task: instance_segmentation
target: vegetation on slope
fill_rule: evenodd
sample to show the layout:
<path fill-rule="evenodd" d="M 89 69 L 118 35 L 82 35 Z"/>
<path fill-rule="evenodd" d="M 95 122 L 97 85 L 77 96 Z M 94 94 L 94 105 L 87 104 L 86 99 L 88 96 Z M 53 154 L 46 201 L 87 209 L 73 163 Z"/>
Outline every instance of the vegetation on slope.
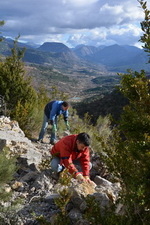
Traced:
<path fill-rule="evenodd" d="M 108 168 L 114 177 L 119 179 L 123 187 L 119 202 L 123 204 L 124 208 L 124 211 L 122 215 L 116 215 L 115 209 L 110 211 L 103 217 L 99 218 L 97 222 L 104 225 L 112 224 L 119 225 L 130 225 L 134 224 L 139 225 L 148 225 L 150 220 L 150 216 L 149 212 L 150 208 L 150 200 L 149 196 L 150 178 L 149 174 L 150 170 L 150 106 L 150 81 L 146 76 L 144 71 L 138 72 L 129 71 L 125 74 L 122 74 L 119 88 L 124 97 L 128 99 L 128 103 L 124 108 L 117 126 L 112 129 L 108 116 L 103 118 L 99 117 L 94 126 L 88 123 L 90 119 L 87 114 L 84 120 L 80 120 L 76 114 L 72 114 L 71 126 L 73 134 L 83 131 L 88 132 L 91 136 L 93 141 L 92 144 L 93 149 L 100 154 Z M 20 123 L 26 118 L 28 122 L 36 118 L 35 110 L 36 111 L 40 110 L 39 106 L 43 106 L 47 97 L 44 91 L 36 92 L 29 83 L 25 81 L 22 75 L 22 67 L 20 64 L 20 52 L 15 53 L 11 58 L 7 58 L 5 62 L 1 63 L 0 68 L 1 72 L 0 75 L 2 87 L 0 90 L 5 90 L 5 86 L 11 87 L 11 93 L 9 90 L 2 93 L 9 103 L 13 113 L 14 118 L 20 119 Z M 150 12 L 147 8 L 145 1 L 139 1 L 145 14 L 145 20 L 141 23 L 144 33 L 140 40 L 145 44 L 145 49 L 149 54 L 150 48 L 149 30 L 150 22 Z M 17 85 L 15 87 L 14 76 L 20 74 Z M 29 90 L 31 98 L 28 100 L 27 90 Z M 22 86 L 21 93 L 18 90 L 18 86 Z M 14 82 L 14 89 L 13 89 L 10 81 Z M 4 79 L 8 75 L 7 80 Z"/>

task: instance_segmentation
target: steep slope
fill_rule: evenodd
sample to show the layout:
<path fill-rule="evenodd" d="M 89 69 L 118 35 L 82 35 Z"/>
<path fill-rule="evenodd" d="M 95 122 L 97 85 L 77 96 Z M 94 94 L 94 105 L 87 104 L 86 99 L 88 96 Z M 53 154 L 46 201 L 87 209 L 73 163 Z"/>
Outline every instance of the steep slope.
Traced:
<path fill-rule="evenodd" d="M 84 117 L 85 113 L 89 112 L 88 113 L 91 117 L 91 122 L 95 124 L 99 116 L 103 116 L 110 115 L 116 120 L 118 120 L 122 112 L 123 107 L 128 103 L 127 99 L 119 92 L 115 90 L 114 91 L 103 96 L 97 96 L 97 98 L 93 98 L 93 97 L 89 99 L 85 99 L 83 102 L 74 104 L 75 109 L 76 108 L 78 115 L 82 118 Z"/>
<path fill-rule="evenodd" d="M 16 171 L 13 177 L 13 180 L 5 185 L 1 184 L 1 194 L 5 192 L 10 193 L 10 198 L 0 202 L 0 225 L 13 224 L 19 225 L 52 224 L 63 224 L 57 222 L 57 217 L 62 209 L 56 203 L 56 198 L 61 200 L 62 196 L 64 200 L 66 200 L 71 207 L 67 209 L 64 201 L 64 211 L 72 225 L 76 225 L 80 220 L 82 224 L 84 216 L 83 210 L 81 210 L 81 205 L 85 204 L 85 197 L 90 194 L 98 202 L 99 196 L 101 196 L 101 200 L 99 204 L 100 209 L 104 211 L 104 206 L 110 208 L 112 201 L 115 202 L 118 198 L 118 194 L 120 191 L 120 184 L 112 182 L 102 177 L 105 173 L 106 169 L 104 163 L 101 161 L 99 156 L 93 152 L 91 156 L 91 162 L 93 166 L 90 172 L 91 179 L 95 182 L 89 184 L 87 183 L 80 183 L 69 175 L 65 169 L 60 175 L 61 180 L 64 180 L 66 176 L 68 181 L 67 185 L 59 180 L 59 176 L 50 169 L 50 162 L 52 157 L 48 150 L 53 146 L 47 143 L 41 144 L 42 143 L 32 142 L 26 137 L 16 121 L 12 121 L 7 117 L 2 116 L 0 119 L 0 151 L 2 152 L 5 147 L 9 152 L 9 158 L 16 154 L 16 162 L 17 166 Z M 64 193 L 63 193 L 65 189 L 71 193 L 70 197 Z M 96 189 L 97 185 L 101 185 L 102 189 Z M 81 201 L 76 201 L 77 198 Z M 12 168 L 8 168 L 9 171 Z M 3 172 L 2 168 L 0 172 Z M 87 220 L 86 224 L 89 224 Z"/>
<path fill-rule="evenodd" d="M 77 54 L 75 55 L 78 55 L 80 57 L 85 58 L 89 55 L 91 55 L 98 51 L 98 49 L 96 47 L 92 46 L 81 45 L 79 46 L 75 46 L 77 47 L 72 50 Z"/>

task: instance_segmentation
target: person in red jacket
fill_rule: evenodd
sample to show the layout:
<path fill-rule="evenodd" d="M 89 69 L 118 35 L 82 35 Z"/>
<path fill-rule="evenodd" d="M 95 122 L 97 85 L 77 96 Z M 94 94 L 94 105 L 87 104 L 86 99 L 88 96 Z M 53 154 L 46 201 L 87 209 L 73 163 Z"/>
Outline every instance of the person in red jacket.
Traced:
<path fill-rule="evenodd" d="M 90 183 L 91 182 L 89 175 L 90 170 L 92 166 L 90 162 L 90 152 L 89 148 L 90 142 L 90 136 L 86 133 L 79 133 L 81 134 L 77 134 L 66 136 L 64 137 L 55 144 L 50 151 L 50 152 L 53 157 L 51 162 L 51 166 L 52 170 L 58 173 L 63 171 L 64 168 L 67 168 L 70 174 L 81 182 L 85 181 Z M 77 169 L 76 162 L 78 163 L 79 161 L 81 168 L 82 172 Z"/>

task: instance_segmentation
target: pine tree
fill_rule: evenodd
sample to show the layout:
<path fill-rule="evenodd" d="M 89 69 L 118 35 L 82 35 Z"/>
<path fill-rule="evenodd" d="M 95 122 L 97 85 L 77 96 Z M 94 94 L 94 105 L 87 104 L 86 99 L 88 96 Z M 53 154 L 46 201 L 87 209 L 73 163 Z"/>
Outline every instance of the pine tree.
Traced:
<path fill-rule="evenodd" d="M 2 26 L 6 23 L 4 21 L 0 21 L 0 26 Z M 4 38 L 0 38 L 0 41 L 4 40 L 2 39 Z M 1 31 L 0 33 L 1 35 Z"/>
<path fill-rule="evenodd" d="M 7 224 L 5 220 L 9 221 L 8 216 L 8 215 L 12 215 L 14 213 L 13 206 L 7 206 L 7 204 L 5 205 L 4 203 L 9 201 L 11 197 L 12 193 L 12 191 L 9 185 L 9 183 L 13 178 L 13 176 L 17 170 L 16 163 L 16 159 L 14 156 L 10 156 L 10 151 L 8 148 L 4 148 L 0 153 L 0 224 Z M 15 205 L 15 202 L 14 203 Z"/>
<path fill-rule="evenodd" d="M 14 46 L 11 50 L 11 55 L 7 57 L 6 58 L 0 65 L 0 93 L 4 98 L 7 104 L 7 115 L 10 115 L 11 118 L 16 120 L 18 121 L 20 126 L 24 131 L 26 134 L 28 127 L 29 122 L 30 124 L 30 120 L 34 110 L 35 110 L 37 99 L 37 94 L 35 90 L 32 86 L 31 84 L 31 80 L 29 77 L 25 77 L 25 73 L 24 64 L 22 61 L 22 58 L 24 54 L 25 49 L 21 49 L 21 50 L 17 48 L 17 41 L 19 37 L 14 41 Z"/>
<path fill-rule="evenodd" d="M 24 55 L 24 50 L 18 50 L 17 47 L 17 43 L 15 40 L 14 45 L 14 46 L 11 50 L 11 56 L 8 56 L 4 62 L 0 64 L 0 73 L 1 71 L 0 80 L 0 94 L 4 96 L 10 110 L 13 110 L 19 101 L 23 104 L 26 102 L 31 102 L 35 101 L 36 97 L 36 94 L 34 90 L 31 85 L 31 82 L 29 78 L 25 79 L 24 74 L 25 73 L 24 69 L 24 65 L 22 61 L 23 53 Z"/>
<path fill-rule="evenodd" d="M 141 28 L 143 32 L 143 34 L 140 39 L 141 42 L 145 44 L 144 45 L 143 47 L 145 51 L 146 52 L 150 53 L 150 10 L 148 10 L 147 6 L 147 2 L 142 0 L 140 0 L 139 3 L 140 3 L 145 15 L 144 21 L 141 22 Z M 150 63 L 150 58 L 149 61 Z M 150 54 L 149 55 L 150 57 Z"/>
<path fill-rule="evenodd" d="M 1 201 L 6 199 L 9 195 L 5 190 L 5 184 L 9 182 L 11 180 L 12 180 L 14 174 L 16 170 L 15 159 L 15 157 L 10 157 L 9 155 L 9 151 L 7 148 L 7 152 L 4 148 L 0 153 L 0 197 Z"/>

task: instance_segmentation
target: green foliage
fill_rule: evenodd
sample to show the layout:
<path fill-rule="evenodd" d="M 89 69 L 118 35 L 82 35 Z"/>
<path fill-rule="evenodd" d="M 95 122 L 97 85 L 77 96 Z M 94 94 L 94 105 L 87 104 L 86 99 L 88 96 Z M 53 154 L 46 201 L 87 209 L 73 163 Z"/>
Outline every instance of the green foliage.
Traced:
<path fill-rule="evenodd" d="M 18 168 L 16 165 L 16 156 L 14 156 L 8 147 L 4 147 L 2 151 L 1 149 L 0 156 L 0 201 L 0 224 L 17 224 L 16 210 L 17 211 L 18 209 L 21 202 L 22 204 L 22 199 L 18 197 L 16 198 L 11 198 L 12 194 L 12 190 L 10 188 L 10 182 L 15 178 L 13 177 Z"/>
<path fill-rule="evenodd" d="M 150 53 L 150 10 L 147 9 L 147 2 L 142 0 L 140 0 L 139 3 L 140 3 L 143 10 L 145 16 L 144 21 L 141 22 L 141 28 L 143 32 L 143 34 L 140 39 L 141 42 L 145 44 L 144 45 L 143 47 L 145 51 L 146 52 Z M 150 58 L 149 61 L 150 63 Z"/>
<path fill-rule="evenodd" d="M 128 102 L 127 100 L 120 91 L 116 90 L 114 90 L 114 91 L 108 94 L 102 95 L 98 95 L 84 100 L 84 101 L 77 103 L 75 103 L 73 104 L 75 108 L 77 111 L 78 115 L 82 118 L 86 112 L 88 112 L 91 118 L 91 122 L 95 125 L 97 120 L 99 116 L 106 117 L 104 116 L 110 115 L 116 120 L 115 123 L 119 119 L 120 115 L 122 112 L 123 106 L 127 104 Z"/>
<path fill-rule="evenodd" d="M 10 157 L 10 155 L 8 149 L 3 148 L 5 149 L 4 150 L 0 152 L 0 185 L 1 187 L 7 182 L 11 180 L 15 171 L 16 167 L 15 164 L 16 160 L 15 157 Z"/>
<path fill-rule="evenodd" d="M 69 185 L 71 180 L 71 178 L 70 174 L 69 174 L 67 169 L 65 169 L 61 174 L 59 180 L 59 181 L 61 185 L 61 189 L 57 191 L 59 195 L 59 197 L 55 199 L 55 203 L 58 207 L 60 210 L 57 214 L 55 219 L 55 223 L 58 224 L 64 225 L 68 225 L 70 224 L 70 220 L 67 215 L 66 208 L 67 205 L 71 198 L 72 194 L 69 189 Z"/>
<path fill-rule="evenodd" d="M 141 73 L 129 71 L 129 73 L 122 76 L 120 91 L 129 99 L 129 105 L 124 107 L 124 111 L 122 115 L 117 128 L 113 132 L 112 144 L 113 144 L 112 148 L 106 148 L 106 161 L 110 171 L 115 173 L 115 175 L 119 177 L 121 181 L 123 186 L 122 199 L 126 207 L 126 215 L 128 218 L 129 224 L 148 224 L 149 219 L 150 219 L 148 211 L 150 206 L 149 191 L 150 183 L 150 179 L 149 175 L 150 167 L 149 161 L 150 161 L 150 98 L 150 81 L 145 75 L 144 71 L 141 71 Z"/>
<path fill-rule="evenodd" d="M 60 184 L 64 186 L 68 186 L 70 184 L 72 177 L 70 173 L 69 173 L 67 169 L 64 169 L 62 173 L 60 173 L 59 182 Z"/>
<path fill-rule="evenodd" d="M 22 59 L 24 52 L 24 50 L 19 50 L 17 47 L 17 38 L 14 43 L 14 46 L 11 51 L 12 55 L 7 57 L 4 62 L 3 61 L 0 65 L 0 93 L 4 98 L 7 103 L 7 110 L 8 108 L 7 114 L 9 114 L 10 115 L 12 119 L 16 119 L 19 123 L 20 127 L 26 132 L 27 131 L 27 127 L 30 122 L 30 119 L 33 112 L 34 107 L 37 101 L 37 96 L 36 92 L 32 86 L 31 87 L 31 82 L 30 78 L 25 77 L 24 64 L 22 63 Z"/>
<path fill-rule="evenodd" d="M 50 161 L 50 159 L 48 158 L 43 158 L 38 166 L 38 167 L 41 171 L 44 170 L 49 169 Z"/>
<path fill-rule="evenodd" d="M 41 216 L 34 216 L 36 220 L 36 222 L 37 220 L 39 224 L 42 225 L 51 225 L 51 223 L 47 221 L 43 215 L 39 215 Z"/>
<path fill-rule="evenodd" d="M 0 21 L 0 26 L 3 26 L 5 22 L 4 21 Z"/>
<path fill-rule="evenodd" d="M 99 204 L 96 201 L 94 197 L 89 195 L 90 196 L 87 196 L 85 200 L 86 202 L 86 209 L 84 213 L 84 216 L 83 216 L 89 223 L 90 221 L 90 224 L 94 225 L 101 224 L 102 220 L 101 212 Z"/>
<path fill-rule="evenodd" d="M 55 220 L 55 224 L 62 225 L 70 225 L 70 221 L 68 217 L 66 217 L 68 216 L 61 213 L 63 212 L 60 212 L 56 215 Z"/>
<path fill-rule="evenodd" d="M 137 139 L 135 140 L 140 139 L 147 142 L 148 140 L 149 129 L 150 123 L 150 93 L 150 80 L 145 76 L 145 72 L 141 70 L 141 73 L 134 72 L 134 73 L 130 72 L 130 73 L 123 76 L 122 79 L 121 83 L 122 87 L 120 89 L 125 96 L 129 99 L 130 103 L 131 104 L 125 107 L 125 112 L 122 116 L 122 120 L 125 122 L 121 124 L 121 129 L 124 130 L 125 135 L 128 139 L 132 139 L 136 138 Z"/>
<path fill-rule="evenodd" d="M 111 208 L 107 209 L 101 208 L 99 202 L 97 201 L 96 200 L 94 196 L 89 195 L 85 198 L 86 204 L 86 208 L 84 213 L 83 216 L 89 223 L 89 224 L 96 225 L 128 225 L 128 219 L 122 216 L 118 215 L 117 215 L 114 213 L 113 213 L 115 210 L 114 204 Z"/>
<path fill-rule="evenodd" d="M 49 100 L 48 93 L 43 85 L 42 85 L 38 88 L 37 93 L 37 99 L 36 103 L 32 109 L 32 114 L 30 114 L 30 119 L 28 124 L 26 124 L 26 129 L 27 127 L 28 132 L 32 138 L 37 137 L 39 130 L 40 130 L 43 119 L 44 108 L 47 103 Z"/>
<path fill-rule="evenodd" d="M 148 224 L 149 218 L 149 208 L 150 206 L 149 195 L 150 177 L 149 179 L 150 163 L 149 165 L 150 157 L 150 92 L 150 81 L 145 75 L 144 70 L 140 73 L 129 71 L 129 74 L 121 75 L 121 83 L 120 90 L 129 101 L 128 105 L 124 107 L 124 110 L 118 125 L 112 129 L 110 117 L 99 117 L 95 126 L 89 125 L 90 117 L 86 115 L 84 120 L 85 124 L 79 126 L 79 130 L 84 130 L 89 131 L 92 138 L 92 148 L 99 153 L 105 165 L 114 178 L 119 180 L 122 184 L 123 191 L 122 191 L 120 200 L 126 207 L 125 215 L 115 215 L 115 209 L 113 209 L 109 212 L 105 212 L 105 216 L 101 218 L 97 218 L 97 222 L 104 224 L 112 224 L 116 225 L 135 224 Z M 89 216 L 89 221 L 93 224 L 98 224 L 95 220 L 91 221 L 93 217 L 93 212 L 91 211 L 91 216 Z M 88 210 L 87 215 L 90 214 Z"/>
<path fill-rule="evenodd" d="M 94 196 L 89 195 L 85 198 L 86 204 L 86 208 L 84 212 L 83 217 L 90 223 L 88 224 L 97 225 L 131 225 L 127 217 L 120 215 L 116 215 L 118 214 L 114 213 L 115 211 L 115 205 L 113 205 L 109 208 L 102 208 L 100 207 L 100 203 L 96 200 Z"/>
<path fill-rule="evenodd" d="M 9 197 L 10 199 L 12 193 L 8 191 L 7 190 L 7 186 L 5 185 L 13 179 L 13 176 L 17 168 L 16 167 L 16 161 L 15 157 L 12 157 L 11 158 L 9 149 L 4 148 L 3 151 L 0 152 L 0 201 L 1 199 L 0 206 L 0 224 L 3 220 L 4 221 L 6 220 L 4 219 L 8 211 L 9 211 L 9 213 L 13 212 L 13 207 L 4 207 L 2 204 L 2 202 L 9 200 Z"/>
<path fill-rule="evenodd" d="M 32 103 L 36 100 L 36 94 L 34 90 L 31 86 L 31 80 L 28 78 L 25 79 L 24 74 L 24 66 L 21 60 L 24 53 L 24 50 L 18 50 L 15 41 L 14 46 L 12 50 L 12 55 L 7 57 L 4 63 L 2 63 L 0 68 L 1 74 L 0 79 L 1 89 L 1 95 L 4 96 L 6 101 L 7 101 L 8 107 L 8 108 L 12 110 L 17 105 L 18 101 L 19 100 L 23 105 L 25 102 Z"/>
<path fill-rule="evenodd" d="M 18 121 L 19 125 L 24 131 L 27 134 L 29 134 L 29 130 L 31 126 L 31 124 L 28 124 L 31 119 L 33 107 L 30 103 L 26 102 L 23 104 L 22 105 L 20 101 L 19 100 L 16 106 L 13 111 L 13 114 L 11 114 L 13 118 L 15 118 L 16 121 Z"/>
<path fill-rule="evenodd" d="M 0 26 L 2 26 L 6 23 L 3 21 L 4 20 L 0 21 Z M 3 39 L 4 38 L 0 38 L 0 43 Z M 1 31 L 0 33 L 1 35 Z"/>
<path fill-rule="evenodd" d="M 6 57 L 6 58 L 0 65 L 0 93 L 4 98 L 7 104 L 7 115 L 14 119 L 18 121 L 19 125 L 24 132 L 29 137 L 34 134 L 34 131 L 40 130 L 39 126 L 43 118 L 43 110 L 45 105 L 49 100 L 47 93 L 44 87 L 41 85 L 37 91 L 32 87 L 32 81 L 29 76 L 25 76 L 25 69 L 23 61 L 22 63 L 22 58 L 24 54 L 24 49 L 20 50 L 17 46 L 17 42 L 18 38 L 14 42 L 14 46 L 11 50 L 11 56 Z M 55 93 L 56 95 L 56 90 Z"/>

